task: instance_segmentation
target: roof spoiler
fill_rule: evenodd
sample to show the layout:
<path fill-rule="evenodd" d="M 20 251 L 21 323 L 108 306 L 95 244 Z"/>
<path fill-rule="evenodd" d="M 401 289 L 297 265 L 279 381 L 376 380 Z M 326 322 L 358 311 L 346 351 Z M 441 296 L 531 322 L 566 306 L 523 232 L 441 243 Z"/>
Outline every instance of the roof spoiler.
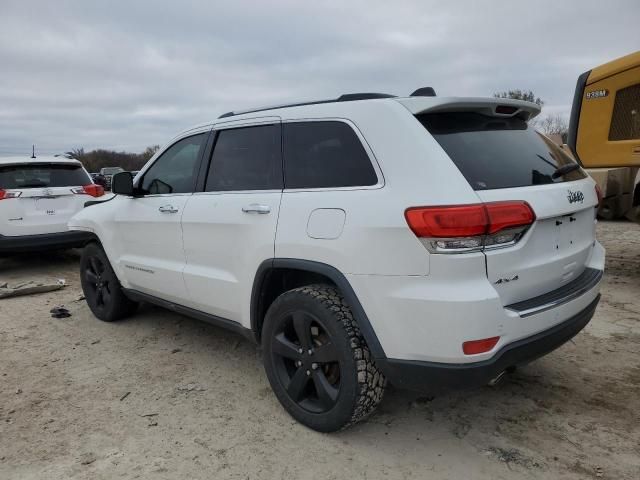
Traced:
<path fill-rule="evenodd" d="M 534 103 L 518 100 L 495 98 L 458 98 L 452 97 L 446 98 L 442 97 L 430 98 L 411 97 L 397 100 L 415 115 L 426 113 L 445 112 L 476 112 L 484 115 L 502 118 L 515 117 L 525 120 L 529 120 L 539 114 L 541 110 L 540 106 Z"/>

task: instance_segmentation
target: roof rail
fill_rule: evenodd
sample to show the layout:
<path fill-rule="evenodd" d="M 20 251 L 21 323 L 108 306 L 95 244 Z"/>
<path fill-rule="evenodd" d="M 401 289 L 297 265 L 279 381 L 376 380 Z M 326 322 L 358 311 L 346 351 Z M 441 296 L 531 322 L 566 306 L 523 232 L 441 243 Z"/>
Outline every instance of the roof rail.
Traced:
<path fill-rule="evenodd" d="M 241 111 L 233 111 L 227 112 L 219 116 L 218 119 L 226 118 L 242 114 L 253 113 L 270 110 L 292 107 L 313 105 L 329 103 L 374 99 L 387 98 L 395 98 L 395 95 L 380 93 L 368 93 L 356 93 L 344 94 L 336 99 L 323 100 L 297 103 L 279 105 Z"/>

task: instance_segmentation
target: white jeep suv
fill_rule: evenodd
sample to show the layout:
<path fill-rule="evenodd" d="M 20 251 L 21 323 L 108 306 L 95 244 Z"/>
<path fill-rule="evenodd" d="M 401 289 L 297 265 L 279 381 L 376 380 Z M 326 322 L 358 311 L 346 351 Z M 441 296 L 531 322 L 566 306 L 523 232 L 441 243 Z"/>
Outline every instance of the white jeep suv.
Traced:
<path fill-rule="evenodd" d="M 504 372 L 546 354 L 574 336 L 589 322 L 597 305 L 605 252 L 595 238 L 595 216 L 598 199 L 594 181 L 552 142 L 529 127 L 526 121 L 540 112 L 534 103 L 491 98 L 443 98 L 419 95 L 404 98 L 378 94 L 351 94 L 332 100 L 226 114 L 213 122 L 181 133 L 154 156 L 133 180 L 129 172 L 113 176 L 114 199 L 83 210 L 70 221 L 70 228 L 95 235 L 81 259 L 82 286 L 90 309 L 100 320 L 113 321 L 134 313 L 138 301 L 150 302 L 239 332 L 262 346 L 266 374 L 279 401 L 296 420 L 318 431 L 333 431 L 352 424 L 372 412 L 381 399 L 387 381 L 399 387 L 425 390 L 453 386 L 479 386 L 495 380 Z"/>
<path fill-rule="evenodd" d="M 0 255 L 39 250 L 79 247 L 94 238 L 85 232 L 79 231 L 68 231 L 67 224 L 70 218 L 84 207 L 85 203 L 103 195 L 105 190 L 100 186 L 93 183 L 91 177 L 78 160 L 56 157 L 37 156 L 39 157 L 10 157 L 0 158 Z"/>

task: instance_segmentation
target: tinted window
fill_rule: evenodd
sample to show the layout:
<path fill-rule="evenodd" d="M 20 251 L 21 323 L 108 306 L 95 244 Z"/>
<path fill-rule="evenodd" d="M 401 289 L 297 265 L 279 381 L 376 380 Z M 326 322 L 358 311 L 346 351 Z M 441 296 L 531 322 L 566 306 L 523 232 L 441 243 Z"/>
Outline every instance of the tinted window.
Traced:
<path fill-rule="evenodd" d="M 93 182 L 82 167 L 78 165 L 48 164 L 32 164 L 30 165 L 20 165 L 4 166 L 0 167 L 0 189 L 14 189 L 27 188 L 50 187 L 83 186 Z"/>
<path fill-rule="evenodd" d="M 420 115 L 417 117 L 438 142 L 475 190 L 495 189 L 555 183 L 585 178 L 586 174 L 580 168 L 555 179 L 551 177 L 558 167 L 575 162 L 554 143 L 538 133 L 523 120 L 518 118 L 499 118 L 464 112 L 449 112 Z"/>
<path fill-rule="evenodd" d="M 142 193 L 153 194 L 184 193 L 193 192 L 200 157 L 206 143 L 208 133 L 204 133 L 182 139 L 174 144 L 159 157 L 144 175 L 141 185 Z"/>
<path fill-rule="evenodd" d="M 343 122 L 325 121 L 321 122 L 311 122 L 289 123 L 283 125 L 285 176 L 285 188 L 313 188 L 367 186 L 377 184 L 377 177 L 370 160 L 360 141 L 351 127 Z"/>
<path fill-rule="evenodd" d="M 225 130 L 219 131 L 214 148 L 210 167 L 206 183 L 206 191 L 261 190 L 282 188 L 282 173 L 280 125 L 264 125 L 259 126 Z"/>

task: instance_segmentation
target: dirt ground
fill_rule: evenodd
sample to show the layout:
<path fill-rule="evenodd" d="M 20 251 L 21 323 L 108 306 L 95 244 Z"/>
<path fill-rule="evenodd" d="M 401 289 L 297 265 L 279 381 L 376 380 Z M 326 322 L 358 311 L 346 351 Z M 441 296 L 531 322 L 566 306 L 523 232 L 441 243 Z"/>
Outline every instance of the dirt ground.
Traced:
<path fill-rule="evenodd" d="M 587 329 L 562 348 L 511 375 L 498 386 L 434 397 L 390 389 L 375 416 L 345 432 L 329 435 L 312 432 L 293 421 L 278 404 L 267 383 L 256 346 L 231 333 L 157 308 L 145 307 L 132 319 L 112 324 L 96 321 L 80 296 L 77 252 L 52 255 L 29 255 L 0 260 L 0 281 L 65 278 L 69 286 L 58 292 L 0 300 L 0 479 L 94 479 L 109 478 L 206 479 L 216 478 L 259 479 L 390 478 L 487 479 L 539 478 L 552 479 L 640 479 L 640 227 L 627 222 L 600 222 L 598 236 L 607 249 L 607 268 L 601 304 Z M 50 307 L 64 303 L 73 314 L 69 319 L 50 318 Z"/>

